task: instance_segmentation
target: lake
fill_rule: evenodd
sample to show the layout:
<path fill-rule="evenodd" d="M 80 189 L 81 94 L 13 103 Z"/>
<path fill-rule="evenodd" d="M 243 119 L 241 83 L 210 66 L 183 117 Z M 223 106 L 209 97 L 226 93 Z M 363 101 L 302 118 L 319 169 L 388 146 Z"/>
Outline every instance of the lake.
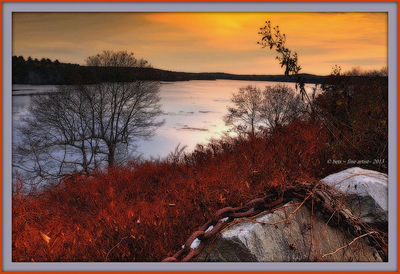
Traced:
<path fill-rule="evenodd" d="M 141 155 L 146 158 L 155 157 L 155 158 L 167 156 L 178 145 L 187 146 L 186 152 L 190 152 L 195 148 L 196 144 L 206 144 L 210 138 L 217 138 L 230 129 L 224 123 L 223 118 L 227 113 L 227 108 L 230 104 L 230 99 L 233 93 L 238 91 L 240 87 L 251 85 L 257 86 L 262 89 L 267 85 L 273 86 L 279 83 L 277 82 L 245 81 L 229 80 L 217 80 L 213 81 L 205 80 L 191 80 L 193 81 L 171 82 L 162 82 L 160 89 L 160 93 L 162 109 L 164 113 L 160 118 L 165 120 L 165 124 L 159 128 L 154 136 L 149 140 L 142 140 L 137 143 L 137 149 L 136 153 Z M 45 92 L 51 92 L 56 90 L 57 86 L 13 85 L 13 142 L 18 142 L 18 136 L 15 130 L 22 116 L 29 114 L 27 109 L 34 94 Z M 314 85 L 306 85 L 306 90 L 310 93 Z M 295 83 L 285 83 L 294 88 Z"/>

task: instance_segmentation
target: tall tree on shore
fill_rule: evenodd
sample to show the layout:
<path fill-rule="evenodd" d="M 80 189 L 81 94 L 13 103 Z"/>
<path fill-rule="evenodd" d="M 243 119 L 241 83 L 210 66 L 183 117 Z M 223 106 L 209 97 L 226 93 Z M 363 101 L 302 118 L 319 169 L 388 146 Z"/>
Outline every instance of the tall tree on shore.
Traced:
<path fill-rule="evenodd" d="M 301 67 L 298 63 L 298 57 L 297 52 L 293 52 L 288 48 L 286 46 L 286 35 L 280 31 L 279 26 L 272 26 L 270 21 L 266 21 L 264 26 L 260 28 L 258 33 L 261 37 L 260 41 L 256 42 L 263 48 L 268 48 L 271 50 L 275 50 L 277 54 L 276 58 L 281 66 L 285 70 L 284 73 L 287 76 L 292 75 L 296 75 L 296 89 L 299 89 L 301 94 L 302 98 L 307 95 L 305 91 L 305 82 L 303 78 L 299 74 Z"/>

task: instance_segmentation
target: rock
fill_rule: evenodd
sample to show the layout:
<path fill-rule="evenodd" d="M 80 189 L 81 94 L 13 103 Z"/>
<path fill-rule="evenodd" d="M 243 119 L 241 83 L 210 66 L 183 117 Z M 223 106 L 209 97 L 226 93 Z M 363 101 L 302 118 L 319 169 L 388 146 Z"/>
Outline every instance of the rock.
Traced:
<path fill-rule="evenodd" d="M 386 174 L 375 171 L 363 169 L 355 167 L 328 176 L 321 180 L 326 184 L 334 187 L 338 190 L 347 195 L 346 200 L 354 215 L 359 217 L 362 223 L 377 224 L 387 223 L 388 219 L 388 178 Z"/>
<path fill-rule="evenodd" d="M 357 168 L 351 168 L 329 176 L 320 181 L 335 188 L 338 192 L 325 191 L 323 187 L 314 193 L 314 198 L 319 197 L 318 208 L 314 208 L 314 213 L 311 215 L 310 200 L 303 204 L 295 199 L 281 207 L 271 212 L 265 212 L 254 219 L 244 218 L 235 220 L 213 241 L 208 242 L 196 261 L 222 262 L 296 262 L 319 261 L 345 262 L 349 261 L 366 262 L 382 262 L 387 256 L 381 249 L 377 250 L 368 237 L 369 233 L 379 233 L 375 231 L 368 230 L 369 225 L 387 224 L 388 207 L 387 202 L 387 175 L 379 172 Z M 334 212 L 342 217 L 336 223 L 334 215 L 329 212 Z M 358 237 L 354 236 L 355 231 L 360 233 Z M 368 222 L 367 226 L 361 225 Z M 367 227 L 366 231 L 361 229 Z"/>
<path fill-rule="evenodd" d="M 265 224 L 257 223 L 248 219 L 238 219 L 239 222 L 229 227 L 218 236 L 215 241 L 210 241 L 199 256 L 194 261 L 225 262 L 294 262 L 317 261 L 336 261 L 381 262 L 382 260 L 376 249 L 368 245 L 368 237 L 362 237 L 348 245 L 355 237 L 348 234 L 346 228 L 330 226 L 324 218 L 317 213 L 311 214 L 311 210 L 303 204 L 300 208 L 298 202 L 293 201 L 272 212 L 263 214 L 254 220 Z"/>

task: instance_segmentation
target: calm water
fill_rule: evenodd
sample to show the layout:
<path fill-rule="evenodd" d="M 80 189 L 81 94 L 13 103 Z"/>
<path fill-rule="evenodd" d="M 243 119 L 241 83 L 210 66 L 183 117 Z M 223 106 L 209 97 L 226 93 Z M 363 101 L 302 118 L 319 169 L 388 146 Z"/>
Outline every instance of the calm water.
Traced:
<path fill-rule="evenodd" d="M 232 93 L 237 92 L 240 87 L 250 85 L 254 85 L 262 89 L 267 85 L 276 85 L 277 82 L 244 81 L 228 80 L 217 80 L 215 81 L 190 81 L 166 83 L 162 83 L 160 90 L 162 109 L 164 113 L 160 118 L 165 120 L 165 124 L 157 130 L 155 136 L 150 140 L 138 142 L 137 153 L 147 157 L 165 157 L 169 152 L 173 151 L 178 144 L 187 146 L 186 152 L 191 152 L 198 143 L 206 144 L 210 138 L 217 138 L 229 129 L 223 122 L 223 116 L 227 114 L 227 107 L 230 103 Z M 25 94 L 31 94 L 43 92 L 56 91 L 56 86 L 13 85 L 13 141 L 17 143 L 18 137 L 15 131 L 15 127 L 21 117 L 28 114 L 27 109 L 30 103 L 32 95 L 20 95 Z M 288 83 L 286 84 L 294 88 L 294 83 Z M 313 85 L 309 85 L 306 88 L 310 91 Z"/>

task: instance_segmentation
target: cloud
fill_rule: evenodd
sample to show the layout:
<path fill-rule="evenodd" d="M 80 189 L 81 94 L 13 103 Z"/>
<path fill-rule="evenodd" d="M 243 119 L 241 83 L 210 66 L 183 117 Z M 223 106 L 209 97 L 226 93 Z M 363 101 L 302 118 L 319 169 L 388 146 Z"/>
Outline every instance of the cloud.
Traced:
<path fill-rule="evenodd" d="M 343 63 L 359 66 L 363 65 L 381 67 L 386 65 L 387 53 L 387 13 L 289 13 L 284 13 L 13 13 L 13 54 L 37 57 L 48 57 L 68 62 L 84 63 L 85 58 L 105 49 L 124 50 L 132 51 L 138 56 L 148 60 L 157 68 L 185 71 L 217 71 L 252 74 L 271 73 L 277 74 L 283 72 L 275 59 L 275 52 L 260 48 L 257 42 L 260 38 L 258 31 L 268 19 L 275 25 L 279 25 L 282 32 L 286 34 L 288 48 L 299 53 L 299 60 L 304 72 L 323 74 L 329 73 L 332 65 Z"/>

